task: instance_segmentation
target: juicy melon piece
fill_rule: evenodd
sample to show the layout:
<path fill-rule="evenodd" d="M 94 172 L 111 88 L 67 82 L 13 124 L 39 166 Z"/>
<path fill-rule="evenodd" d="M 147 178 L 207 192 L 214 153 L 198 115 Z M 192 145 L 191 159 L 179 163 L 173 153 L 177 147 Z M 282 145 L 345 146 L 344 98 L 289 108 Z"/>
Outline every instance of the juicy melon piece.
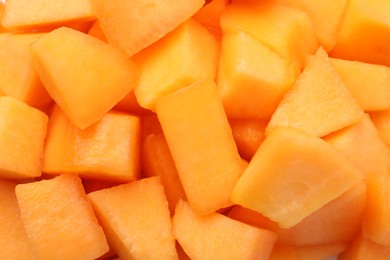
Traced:
<path fill-rule="evenodd" d="M 23 222 L 29 239 L 38 259 L 54 259 L 58 257 L 65 259 L 94 259 L 102 255 L 108 251 L 108 247 L 105 236 L 102 229 L 99 225 L 95 216 L 92 208 L 84 192 L 81 181 L 77 175 L 65 174 L 52 179 L 16 185 L 16 195 L 20 209 Z"/>
<path fill-rule="evenodd" d="M 345 244 L 336 243 L 332 244 L 309 246 L 302 246 L 298 247 L 290 246 L 280 246 L 278 245 L 274 247 L 271 255 L 269 260 L 319 260 L 330 259 L 345 250 L 346 246 Z"/>
<path fill-rule="evenodd" d="M 100 24 L 99 20 L 95 20 L 88 31 L 88 34 L 92 36 L 105 42 L 107 42 L 107 39 L 102 30 Z"/>
<path fill-rule="evenodd" d="M 390 66 L 390 24 L 388 19 L 388 15 L 390 11 L 390 2 L 387 0 L 350 0 L 342 25 L 339 32 L 338 40 L 331 52 L 329 56 L 350 60 L 355 60 L 370 63 Z"/>
<path fill-rule="evenodd" d="M 99 40 L 93 37 L 66 27 L 62 27 L 49 33 L 42 37 L 31 46 L 31 52 L 33 60 L 39 76 L 51 97 L 65 113 L 76 127 L 83 129 L 97 121 L 130 91 L 137 83 L 139 75 L 136 66 L 118 51 Z"/>
<path fill-rule="evenodd" d="M 79 174 L 82 178 L 106 180 L 114 182 L 127 182 L 132 181 L 138 178 L 140 174 L 140 119 L 132 115 L 111 111 L 107 113 L 98 121 L 87 128 L 82 130 L 72 125 L 64 113 L 56 106 L 51 115 L 49 123 L 48 134 L 45 144 L 43 167 L 43 172 L 48 174 L 75 173 Z"/>
<path fill-rule="evenodd" d="M 46 135 L 48 118 L 46 114 L 12 97 L 2 96 L 0 100 L 0 177 L 8 179 L 16 179 L 37 177 L 41 175 L 42 162 L 41 159 L 43 153 L 44 141 Z"/>
<path fill-rule="evenodd" d="M 284 94 L 293 83 L 295 79 L 295 72 L 288 62 L 261 42 L 249 34 L 242 31 L 235 31 L 233 32 L 225 33 L 222 39 L 220 58 L 218 69 L 217 83 L 227 116 L 233 118 L 270 118 Z"/>
<path fill-rule="evenodd" d="M 235 187 L 232 194 L 232 202 L 256 211 L 276 222 L 283 228 L 289 228 L 297 224 L 305 218 L 355 185 L 363 178 L 363 174 L 338 151 L 321 139 L 296 129 L 288 127 L 278 127 L 273 130 L 262 143 Z"/>
<path fill-rule="evenodd" d="M 340 260 L 369 260 L 367 259 L 385 260 L 390 259 L 390 247 L 381 245 L 374 242 L 366 238 L 360 233 L 354 240 L 347 248 L 338 258 Z"/>
<path fill-rule="evenodd" d="M 268 259 L 276 239 L 276 235 L 270 231 L 259 229 L 249 225 L 236 221 L 218 213 L 214 212 L 204 216 L 200 216 L 193 212 L 188 202 L 180 201 L 177 206 L 175 214 L 173 218 L 173 223 L 174 235 L 188 256 L 193 260 L 202 259 L 249 259 Z"/>
<path fill-rule="evenodd" d="M 199 22 L 204 26 L 211 32 L 212 32 L 217 39 L 218 39 L 222 36 L 222 32 L 220 26 L 220 18 L 221 16 L 224 12 L 228 4 L 229 0 L 214 0 L 210 2 L 205 4 L 198 12 L 193 15 L 193 18 Z"/>
<path fill-rule="evenodd" d="M 1 210 L 0 219 L 0 239 L 1 257 L 5 259 L 20 259 L 33 260 L 34 258 L 33 252 L 22 221 L 20 216 L 20 212 L 15 193 L 15 188 L 16 184 L 11 182 L 5 181 L 0 179 L 0 212 Z"/>
<path fill-rule="evenodd" d="M 6 28 L 15 30 L 40 29 L 49 26 L 59 26 L 67 24 L 70 22 L 92 20 L 94 19 L 94 14 L 92 11 L 90 3 L 88 0 L 70 0 L 62 1 L 40 0 L 7 0 L 5 6 L 5 11 L 1 23 Z"/>
<path fill-rule="evenodd" d="M 34 34 L 4 34 L 0 35 L 0 89 L 8 96 L 14 97 L 32 106 L 37 107 L 50 103 L 52 99 L 50 97 L 41 82 L 35 70 L 29 50 L 32 43 L 34 42 L 45 34 L 40 33 Z"/>
<path fill-rule="evenodd" d="M 370 117 L 374 124 L 377 129 L 380 136 L 387 146 L 390 146 L 390 110 L 386 110 L 382 111 L 370 112 Z"/>
<path fill-rule="evenodd" d="M 107 235 L 109 243 L 121 259 L 178 259 L 175 247 L 175 240 L 172 231 L 172 226 L 168 206 L 159 177 L 152 177 L 130 183 L 117 186 L 112 188 L 89 193 L 88 196 L 103 227 Z"/>
<path fill-rule="evenodd" d="M 242 163 L 235 144 L 230 127 L 214 82 L 210 80 L 205 80 L 193 84 L 170 94 L 159 99 L 156 104 L 157 115 L 160 122 L 185 192 L 191 206 L 197 214 L 206 214 L 231 205 L 230 194 L 242 172 Z"/>
<path fill-rule="evenodd" d="M 363 118 L 359 122 L 324 137 L 325 142 L 326 141 L 342 152 L 360 169 L 363 174 L 367 176 L 371 174 L 387 174 L 390 168 L 390 154 L 386 145 L 380 137 L 378 132 L 374 124 L 366 113 Z"/>
<path fill-rule="evenodd" d="M 190 0 L 186 1 L 166 0 L 122 0 L 119 4 L 117 1 L 95 0 L 91 0 L 94 12 L 100 22 L 101 27 L 108 40 L 108 43 L 125 53 L 129 58 L 141 50 L 155 42 L 187 20 L 203 6 L 205 0 Z"/>
<path fill-rule="evenodd" d="M 347 88 L 345 87 L 336 71 L 332 66 L 326 53 L 322 48 L 319 48 L 316 54 L 306 67 L 303 72 L 281 101 L 273 115 L 266 130 L 267 133 L 277 126 L 288 126 L 303 130 L 308 133 L 321 137 L 355 123 L 361 119 L 364 113 Z"/>
<path fill-rule="evenodd" d="M 189 19 L 173 31 L 151 46 L 145 49 L 134 57 L 134 60 L 140 68 L 140 78 L 139 83 L 134 89 L 138 101 L 142 107 L 155 111 L 155 103 L 157 99 L 180 88 L 184 87 L 196 81 L 204 79 L 214 79 L 216 75 L 218 56 L 218 45 L 212 34 L 205 28 L 193 19 Z"/>

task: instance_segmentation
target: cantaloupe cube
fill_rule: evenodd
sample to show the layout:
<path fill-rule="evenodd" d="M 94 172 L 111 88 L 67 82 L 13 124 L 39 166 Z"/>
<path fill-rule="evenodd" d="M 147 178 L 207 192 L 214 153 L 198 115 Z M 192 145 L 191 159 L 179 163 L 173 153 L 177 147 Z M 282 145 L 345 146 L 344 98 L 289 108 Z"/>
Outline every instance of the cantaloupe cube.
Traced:
<path fill-rule="evenodd" d="M 289 228 L 295 225 L 311 214 L 355 185 L 363 178 L 363 174 L 341 153 L 321 139 L 293 128 L 285 127 L 279 127 L 270 132 L 250 162 L 247 168 L 235 187 L 232 194 L 232 202 L 256 211 L 276 222 L 282 227 Z"/>
<path fill-rule="evenodd" d="M 51 99 L 41 82 L 35 70 L 31 57 L 29 49 L 32 43 L 41 38 L 44 34 L 37 33 L 35 34 L 6 34 L 0 35 L 0 89 L 8 96 L 14 97 L 32 106 L 37 107 L 44 105 L 51 102 Z"/>
<path fill-rule="evenodd" d="M 151 113 L 153 112 L 148 109 L 143 108 L 139 103 L 136 97 L 133 89 L 121 100 L 115 105 L 113 109 L 116 110 L 122 111 L 127 113 L 140 115 L 143 116 L 153 114 Z"/>
<path fill-rule="evenodd" d="M 93 20 L 94 14 L 92 11 L 90 3 L 88 0 L 70 0 L 62 1 L 40 0 L 36 0 L 32 1 L 28 0 L 7 0 L 5 6 L 5 11 L 1 22 L 3 26 L 9 29 L 23 30 L 30 29 L 39 29 L 48 26 L 60 26 L 71 22 L 78 21 Z"/>
<path fill-rule="evenodd" d="M 370 117 L 377 129 L 380 136 L 387 146 L 390 146 L 390 110 L 386 110 L 382 111 L 370 112 Z"/>
<path fill-rule="evenodd" d="M 141 106 L 155 111 L 155 103 L 158 98 L 201 79 L 214 79 L 216 75 L 218 58 L 218 46 L 217 42 L 211 33 L 205 28 L 193 19 L 190 19 L 160 40 L 134 57 L 134 61 L 139 65 L 141 74 L 139 84 L 134 88 L 135 94 Z"/>
<path fill-rule="evenodd" d="M 313 24 L 313 28 L 316 36 L 319 42 L 323 47 L 326 51 L 330 51 L 336 43 L 341 25 L 348 5 L 349 0 L 314 1 L 312 0 L 275 0 L 280 3 L 286 4 L 299 9 L 307 13 L 311 20 Z"/>
<path fill-rule="evenodd" d="M 100 24 L 99 20 L 95 20 L 88 31 L 88 34 L 95 37 L 96 38 L 101 40 L 105 42 L 107 42 L 107 39 L 102 30 Z"/>
<path fill-rule="evenodd" d="M 386 260 L 390 258 L 390 247 L 381 245 L 374 242 L 366 238 L 360 233 L 349 246 L 338 258 L 340 260 L 364 260 L 373 259 L 382 260 Z"/>
<path fill-rule="evenodd" d="M 137 84 L 138 78 L 138 71 L 134 64 L 118 51 L 99 40 L 93 37 L 66 27 L 62 27 L 51 32 L 42 37 L 31 46 L 31 53 L 35 66 L 40 77 L 49 94 L 70 119 L 72 123 L 77 127 L 83 129 L 89 126 L 98 120 L 129 92 Z"/>
<path fill-rule="evenodd" d="M 99 225 L 95 216 L 92 208 L 84 192 L 81 181 L 77 175 L 65 174 L 52 179 L 16 185 L 16 195 L 19 205 L 23 222 L 28 236 L 38 259 L 94 259 L 104 254 L 108 249 L 106 239 L 102 229 Z"/>
<path fill-rule="evenodd" d="M 314 53 L 318 46 L 310 19 L 307 14 L 300 10 L 273 2 L 274 1 L 243 1 L 235 2 L 229 5 L 224 13 L 221 17 L 221 27 L 223 32 L 226 33 L 230 31 L 241 30 L 251 34 L 285 59 L 293 66 L 297 77 L 300 73 L 302 68 L 307 54 Z"/>
<path fill-rule="evenodd" d="M 214 0 L 207 3 L 197 12 L 193 15 L 193 18 L 199 22 L 204 26 L 211 32 L 212 32 L 217 39 L 218 39 L 222 36 L 222 32 L 220 26 L 220 18 L 221 16 L 224 12 L 227 6 L 229 1 L 227 0 Z"/>
<path fill-rule="evenodd" d="M 20 215 L 18 203 L 15 194 L 15 188 L 16 184 L 11 182 L 5 181 L 0 179 L 0 238 L 1 258 L 6 259 L 20 259 L 33 260 L 34 258 L 33 252 L 22 221 Z"/>
<path fill-rule="evenodd" d="M 340 58 L 351 60 L 356 60 L 365 62 L 390 66 L 390 24 L 388 21 L 388 14 L 390 11 L 390 2 L 386 0 L 350 0 L 348 6 L 339 34 L 337 43 L 332 50 L 330 56 Z"/>
<path fill-rule="evenodd" d="M 142 163 L 143 175 L 147 177 L 160 176 L 161 184 L 163 185 L 165 194 L 168 202 L 170 211 L 173 215 L 177 202 L 181 199 L 186 201 L 186 196 L 178 174 L 171 154 L 169 150 L 168 144 L 166 142 L 165 137 L 161 134 L 156 135 L 152 134 L 148 135 L 144 141 L 142 148 Z"/>
<path fill-rule="evenodd" d="M 298 247 L 290 246 L 282 246 L 278 245 L 274 247 L 269 260 L 317 260 L 321 259 L 323 260 L 328 259 L 332 259 L 340 253 L 345 250 L 347 244 L 334 243 L 336 244 L 331 244 L 311 246 L 302 246 Z"/>
<path fill-rule="evenodd" d="M 344 60 L 332 58 L 330 60 L 342 80 L 344 84 L 350 91 L 361 107 L 366 111 L 374 111 L 390 109 L 390 68 L 386 66 L 354 61 Z"/>
<path fill-rule="evenodd" d="M 152 114 L 141 117 L 141 141 L 142 145 L 144 143 L 146 138 L 150 135 L 156 135 L 161 134 L 163 133 L 160 122 L 159 121 L 156 114 Z"/>
<path fill-rule="evenodd" d="M 213 213 L 203 216 L 196 215 L 193 211 L 188 203 L 184 201 L 180 201 L 177 206 L 175 214 L 173 218 L 173 223 L 174 235 L 188 256 L 193 260 L 202 259 L 233 259 L 268 259 L 276 239 L 276 235 L 268 230 L 264 230 L 236 221 L 218 213 Z"/>
<path fill-rule="evenodd" d="M 217 83 L 220 95 L 222 98 L 225 110 L 228 116 L 234 118 L 270 118 L 284 94 L 293 83 L 295 79 L 295 72 L 291 65 L 284 59 L 267 46 L 249 34 L 241 31 L 225 33 L 222 39 L 220 58 L 218 69 Z"/>
<path fill-rule="evenodd" d="M 319 48 L 316 54 L 306 67 L 303 72 L 286 94 L 281 102 L 280 102 L 267 127 L 266 132 L 270 131 L 276 126 L 289 126 L 297 128 L 311 134 L 316 135 L 321 137 L 355 123 L 361 119 L 364 113 L 352 95 L 343 83 L 336 71 L 332 66 L 326 53 L 322 48 Z"/>
<path fill-rule="evenodd" d="M 268 121 L 259 119 L 243 118 L 230 118 L 229 123 L 232 130 L 233 136 L 239 152 L 242 158 L 249 161 L 253 156 L 264 139 L 265 137 L 265 129 L 267 125 Z"/>
<path fill-rule="evenodd" d="M 101 27 L 109 43 L 125 53 L 130 57 L 144 48 L 155 42 L 187 20 L 201 8 L 205 0 L 191 0 L 187 1 L 165 0 L 141 0 L 137 1 L 131 0 L 124 0 L 120 3 L 116 2 L 101 0 L 91 0 L 94 12 L 100 22 Z"/>
<path fill-rule="evenodd" d="M 72 125 L 64 113 L 56 106 L 50 118 L 48 131 L 48 135 L 45 145 L 43 165 L 43 172 L 48 174 L 71 173 L 76 173 L 84 178 L 106 180 L 117 182 L 125 182 L 132 181 L 138 178 L 140 174 L 140 118 L 127 114 L 111 111 L 104 115 L 103 118 L 87 128 L 82 130 Z"/>
<path fill-rule="evenodd" d="M 103 190 L 98 191 L 88 194 L 97 215 L 107 235 L 108 239 L 114 250 L 123 259 L 178 259 L 175 247 L 175 240 L 172 231 L 172 226 L 167 201 L 159 177 L 153 177 Z"/>
<path fill-rule="evenodd" d="M 160 122 L 184 189 L 191 206 L 197 214 L 206 214 L 228 206 L 232 204 L 230 198 L 231 192 L 242 172 L 242 163 L 235 144 L 230 127 L 214 82 L 210 80 L 198 82 L 172 93 L 159 99 L 156 104 L 157 115 Z"/>
<path fill-rule="evenodd" d="M 337 149 L 343 152 L 366 176 L 372 174 L 387 174 L 390 168 L 390 156 L 389 151 L 386 145 L 380 137 L 378 131 L 368 115 L 366 114 L 359 122 L 355 124 L 333 133 L 325 137 L 324 140 L 331 144 Z"/>
<path fill-rule="evenodd" d="M 269 260 L 302 260 L 299 255 L 295 247 L 293 246 L 283 246 L 277 245 L 273 247 Z"/>
<path fill-rule="evenodd" d="M 41 175 L 41 170 L 42 164 L 41 159 L 43 152 L 44 140 L 46 135 L 48 118 L 46 114 L 12 97 L 2 96 L 0 100 L 0 177 L 3 178 L 15 179 L 36 177 Z"/>

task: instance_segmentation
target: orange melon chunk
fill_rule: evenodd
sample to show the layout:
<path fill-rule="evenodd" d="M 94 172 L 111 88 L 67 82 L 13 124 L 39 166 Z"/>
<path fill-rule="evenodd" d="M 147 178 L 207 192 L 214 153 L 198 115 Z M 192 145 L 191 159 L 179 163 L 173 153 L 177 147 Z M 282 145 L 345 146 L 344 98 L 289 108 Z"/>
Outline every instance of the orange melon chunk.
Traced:
<path fill-rule="evenodd" d="M 51 99 L 41 82 L 35 70 L 31 57 L 29 49 L 32 43 L 40 38 L 45 34 L 40 34 L 6 34 L 0 35 L 0 89 L 8 96 L 14 97 L 32 106 L 37 107 L 50 103 Z"/>
<path fill-rule="evenodd" d="M 26 231 L 34 251 L 39 259 L 54 259 L 58 257 L 65 259 L 94 259 L 102 255 L 108 251 L 108 247 L 105 236 L 102 229 L 99 225 L 95 216 L 92 208 L 84 192 L 80 179 L 76 175 L 64 174 L 53 179 L 24 184 L 20 184 L 16 186 L 16 196 L 20 207 L 21 215 Z"/>
<path fill-rule="evenodd" d="M 134 57 L 134 61 L 139 65 L 141 73 L 139 83 L 134 89 L 138 101 L 142 107 L 155 111 L 155 103 L 158 98 L 201 79 L 214 79 L 216 74 L 218 54 L 218 45 L 212 34 L 205 28 L 193 19 L 190 19 L 182 24 L 159 41 L 142 51 Z"/>
<path fill-rule="evenodd" d="M 159 177 L 147 178 L 138 181 L 91 193 L 88 196 L 107 235 L 109 242 L 114 250 L 121 259 L 178 259 L 175 247 L 175 240 L 172 231 L 172 226 L 168 206 Z"/>
<path fill-rule="evenodd" d="M 294 70 L 285 59 L 282 58 L 267 46 L 249 34 L 241 31 L 234 31 L 236 32 L 225 33 L 222 39 L 220 58 L 218 69 L 217 84 L 223 101 L 224 107 L 228 117 L 239 118 L 270 118 L 275 109 L 285 93 L 295 80 L 295 74 Z"/>
<path fill-rule="evenodd" d="M 42 37 L 31 46 L 31 53 L 37 72 L 48 92 L 53 99 L 65 113 L 76 127 L 83 129 L 97 121 L 128 93 L 137 84 L 138 78 L 138 71 L 134 64 L 118 51 L 99 40 L 93 37 L 66 27 L 62 27 L 51 32 Z"/>
<path fill-rule="evenodd" d="M 48 174 L 71 173 L 76 173 L 84 178 L 106 180 L 117 182 L 126 182 L 134 180 L 138 178 L 140 173 L 140 120 L 138 117 L 117 112 L 111 111 L 104 115 L 103 118 L 87 128 L 82 130 L 72 125 L 70 121 L 58 107 L 55 107 L 50 118 L 48 133 L 44 150 L 43 171 Z"/>
<path fill-rule="evenodd" d="M 1 257 L 5 259 L 20 259 L 33 260 L 34 258 L 33 252 L 22 221 L 20 215 L 18 203 L 15 194 L 15 184 L 11 182 L 0 180 L 0 211 L 2 212 L 0 215 L 0 239 Z"/>
<path fill-rule="evenodd" d="M 66 24 L 70 22 L 78 21 L 93 20 L 94 17 L 89 0 L 72 0 L 62 1 L 40 0 L 31 1 L 29 0 L 7 0 L 5 6 L 5 11 L 1 22 L 3 26 L 9 29 L 25 30 L 28 29 L 37 29 L 48 26 L 58 26 Z"/>
<path fill-rule="evenodd" d="M 199 22 L 204 26 L 217 37 L 218 40 L 222 35 L 222 32 L 220 26 L 220 18 L 221 16 L 224 12 L 227 6 L 229 1 L 227 0 L 214 0 L 210 2 L 205 4 L 198 12 L 193 15 L 193 18 Z"/>
<path fill-rule="evenodd" d="M 101 29 L 99 20 L 95 20 L 88 31 L 88 34 L 95 37 L 96 38 L 101 40 L 105 42 L 107 42 L 107 41 L 106 37 Z"/>
<path fill-rule="evenodd" d="M 382 260 L 386 260 L 390 258 L 390 247 L 381 245 L 374 242 L 366 238 L 361 234 L 359 234 L 344 252 L 339 256 L 338 260 L 366 260 L 371 259 Z"/>
<path fill-rule="evenodd" d="M 332 257 L 336 256 L 340 253 L 345 250 L 346 246 L 345 244 L 336 243 L 334 244 L 321 245 L 311 246 L 302 246 L 298 247 L 288 246 L 275 246 L 270 257 L 270 260 L 316 260 L 333 259 Z"/>
<path fill-rule="evenodd" d="M 270 131 L 276 126 L 289 126 L 297 128 L 314 135 L 321 137 L 355 123 L 359 121 L 363 115 L 363 111 L 358 104 L 349 91 L 343 84 L 335 69 L 333 68 L 325 51 L 320 47 L 314 57 L 305 68 L 304 71 L 283 98 L 272 117 L 267 127 L 266 132 Z"/>
<path fill-rule="evenodd" d="M 41 170 L 42 164 L 41 159 L 43 152 L 44 140 L 46 135 L 48 118 L 46 114 L 36 109 L 31 107 L 20 101 L 12 97 L 2 96 L 0 100 L 0 178 L 15 179 L 36 177 L 41 175 Z"/>
<path fill-rule="evenodd" d="M 180 201 L 177 206 L 175 214 L 173 218 L 173 223 L 174 235 L 188 256 L 193 260 L 202 259 L 256 259 L 268 259 L 276 239 L 276 235 L 269 231 L 256 228 L 239 222 L 217 213 L 213 213 L 203 216 L 199 216 L 194 213 L 187 202 Z"/>
<path fill-rule="evenodd" d="M 361 172 L 339 152 L 321 139 L 293 128 L 285 127 L 278 127 L 273 130 L 263 142 L 250 162 L 247 168 L 235 187 L 232 194 L 232 202 L 256 211 L 276 222 L 282 227 L 287 228 L 294 226 L 308 216 L 352 187 L 360 181 L 363 176 Z"/>
<path fill-rule="evenodd" d="M 0 33 L 4 32 L 7 30 L 2 26 L 1 22 L 4 12 L 4 3 L 2 2 L 0 2 Z"/>
<path fill-rule="evenodd" d="M 374 124 L 377 129 L 380 136 L 387 146 L 390 146 L 390 110 L 386 110 L 382 111 L 370 112 L 370 117 Z"/>
<path fill-rule="evenodd" d="M 187 1 L 165 0 L 142 0 L 138 1 L 128 0 L 124 0 L 119 4 L 116 2 L 101 0 L 91 0 L 94 12 L 100 22 L 101 27 L 109 43 L 125 53 L 129 58 L 141 50 L 155 42 L 187 20 L 201 8 L 205 0 L 191 0 Z M 129 25 L 131 28 L 129 31 Z"/>
<path fill-rule="evenodd" d="M 197 214 L 206 214 L 231 205 L 230 194 L 242 172 L 242 163 L 235 144 L 230 127 L 214 82 L 206 80 L 198 82 L 172 93 L 159 99 L 156 104 L 157 115 L 160 122 L 184 189 L 191 206 Z"/>

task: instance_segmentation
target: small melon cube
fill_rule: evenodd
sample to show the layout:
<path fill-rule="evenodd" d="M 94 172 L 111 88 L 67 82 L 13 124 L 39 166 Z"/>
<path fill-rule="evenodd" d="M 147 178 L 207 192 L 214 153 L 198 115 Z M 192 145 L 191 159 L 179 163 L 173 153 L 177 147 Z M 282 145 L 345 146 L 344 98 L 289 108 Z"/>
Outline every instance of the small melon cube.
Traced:
<path fill-rule="evenodd" d="M 347 248 L 338 258 L 340 260 L 366 260 L 370 259 L 381 260 L 385 260 L 390 259 L 390 247 L 378 244 L 366 238 L 362 234 L 358 234 L 354 240 Z"/>
<path fill-rule="evenodd" d="M 377 129 L 380 136 L 387 146 L 390 146 L 390 110 L 386 110 L 382 111 L 370 112 L 370 117 L 374 124 Z"/>

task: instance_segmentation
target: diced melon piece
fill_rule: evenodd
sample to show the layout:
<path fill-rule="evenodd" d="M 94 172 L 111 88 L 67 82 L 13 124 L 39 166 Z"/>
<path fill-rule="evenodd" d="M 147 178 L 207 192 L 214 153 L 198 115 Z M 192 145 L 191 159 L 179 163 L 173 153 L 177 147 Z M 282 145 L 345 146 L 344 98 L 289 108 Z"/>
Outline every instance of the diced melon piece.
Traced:
<path fill-rule="evenodd" d="M 90 1 L 86 0 L 70 0 L 62 1 L 40 0 L 7 0 L 5 6 L 5 11 L 1 22 L 3 26 L 9 29 L 25 30 L 28 29 L 37 29 L 48 26 L 60 26 L 70 22 L 79 21 L 91 20 L 95 17 L 92 11 Z"/>
<path fill-rule="evenodd" d="M 270 118 L 285 93 L 295 80 L 295 72 L 288 62 L 260 41 L 245 32 L 239 31 L 233 31 L 235 32 L 225 33 L 222 39 L 222 44 L 219 64 L 218 69 L 217 83 L 224 107 L 228 117 L 239 118 Z"/>
<path fill-rule="evenodd" d="M 46 135 L 48 118 L 46 114 L 12 97 L 2 96 L 0 100 L 0 177 L 11 179 L 28 178 L 40 176 L 42 164 L 41 159 L 43 153 L 44 141 Z"/>
<path fill-rule="evenodd" d="M 289 126 L 297 128 L 311 134 L 316 135 L 321 137 L 355 123 L 361 119 L 364 113 L 347 88 L 345 87 L 336 71 L 331 64 L 325 51 L 320 47 L 316 54 L 306 67 L 303 72 L 294 84 L 286 94 L 273 115 L 266 130 L 268 132 L 272 130 L 275 126 Z"/>
<path fill-rule="evenodd" d="M 140 121 L 138 117 L 122 113 L 111 111 L 104 115 L 103 118 L 87 128 L 82 130 L 72 125 L 70 121 L 58 107 L 55 107 L 50 118 L 47 138 L 44 151 L 43 172 L 48 174 L 71 173 L 77 173 L 84 178 L 107 180 L 118 182 L 125 182 L 132 181 L 138 178 L 140 174 Z"/>
<path fill-rule="evenodd" d="M 345 16 L 344 20 L 340 29 L 339 35 L 337 43 L 332 50 L 330 56 L 344 59 L 361 61 L 369 63 L 380 64 L 390 66 L 390 25 L 388 15 L 390 11 L 390 2 L 387 0 L 350 0 Z"/>
<path fill-rule="evenodd" d="M 206 27 L 209 31 L 213 33 L 218 40 L 222 35 L 222 32 L 220 26 L 220 18 L 221 16 L 224 12 L 228 4 L 229 0 L 214 0 L 205 4 L 198 12 L 193 15 L 193 18 L 199 22 Z"/>
<path fill-rule="evenodd" d="M 187 20 L 201 8 L 205 0 L 189 0 L 185 1 L 167 0 L 123 0 L 119 3 L 105 0 L 91 0 L 94 12 L 100 22 L 101 27 L 109 43 L 125 53 L 130 57 L 144 48 L 155 42 Z"/>
<path fill-rule="evenodd" d="M 35 70 L 30 53 L 30 45 L 45 34 L 36 34 L 6 34 L 0 35 L 0 89 L 8 96 L 14 97 L 32 106 L 37 107 L 51 102 L 51 99 L 46 90 L 43 86 Z"/>
<path fill-rule="evenodd" d="M 390 146 L 390 110 L 386 110 L 382 111 L 370 112 L 370 117 L 377 129 L 380 136 L 387 146 Z"/>
<path fill-rule="evenodd" d="M 331 144 L 337 149 L 343 152 L 366 176 L 372 174 L 387 174 L 390 168 L 390 154 L 386 145 L 380 137 L 378 131 L 368 115 L 366 114 L 359 122 L 355 124 L 324 137 L 324 140 Z"/>
<path fill-rule="evenodd" d="M 160 40 L 134 57 L 134 61 L 139 65 L 141 73 L 139 83 L 134 89 L 137 99 L 142 107 L 155 111 L 155 103 L 157 99 L 180 88 L 184 87 L 198 80 L 205 79 L 214 79 L 216 74 L 218 58 L 218 45 L 212 34 L 205 28 L 193 19 L 190 19 Z"/>
<path fill-rule="evenodd" d="M 6 181 L 0 179 L 0 238 L 1 258 L 6 259 L 20 259 L 33 260 L 34 258 L 33 252 L 22 221 L 20 215 L 18 203 L 15 194 L 15 188 L 16 184 Z"/>
<path fill-rule="evenodd" d="M 170 94 L 159 99 L 156 104 L 157 115 L 160 122 L 184 189 L 191 206 L 197 214 L 206 214 L 228 206 L 232 204 L 230 198 L 231 192 L 242 172 L 242 163 L 235 144 L 230 127 L 214 82 L 210 80 L 198 82 Z"/>
<path fill-rule="evenodd" d="M 309 246 L 302 246 L 298 247 L 290 246 L 282 246 L 278 245 L 274 247 L 271 255 L 269 260 L 319 260 L 332 259 L 340 253 L 345 250 L 347 244 L 337 243 L 332 244 L 321 245 Z"/>
<path fill-rule="evenodd" d="M 127 113 L 140 115 L 142 116 L 150 114 L 153 112 L 148 109 L 143 108 L 139 103 L 135 95 L 134 89 L 133 89 L 121 100 L 115 105 L 113 109 L 116 110 L 122 111 Z"/>
<path fill-rule="evenodd" d="M 95 216 L 92 208 L 84 192 L 81 181 L 77 175 L 65 174 L 52 179 L 16 185 L 16 195 L 19 205 L 23 222 L 28 236 L 38 259 L 94 259 L 104 254 L 109 249 L 102 229 L 99 225 Z"/>
<path fill-rule="evenodd" d="M 224 33 L 237 30 L 241 30 L 251 34 L 285 59 L 293 66 L 297 76 L 299 75 L 304 64 L 306 55 L 315 52 L 318 46 L 314 33 L 310 19 L 307 14 L 300 10 L 287 6 L 276 3 L 272 1 L 239 1 L 229 5 L 221 18 L 221 27 Z"/>
<path fill-rule="evenodd" d="M 272 250 L 269 260 L 302 260 L 299 255 L 295 247 L 293 246 L 284 246 L 276 245 Z"/>
<path fill-rule="evenodd" d="M 91 193 L 88 196 L 107 235 L 109 243 L 122 259 L 178 259 L 175 247 L 175 240 L 172 231 L 172 226 L 168 206 L 159 177 L 152 177 L 143 179 L 138 181 Z"/>
<path fill-rule="evenodd" d="M 203 216 L 196 215 L 192 210 L 188 202 L 180 201 L 177 206 L 175 214 L 173 218 L 173 227 L 175 236 L 178 241 L 188 256 L 193 260 L 202 259 L 223 259 L 227 260 L 246 259 L 268 259 L 276 239 L 276 235 L 268 230 L 264 230 L 236 221 L 218 213 L 213 213 Z"/>
<path fill-rule="evenodd" d="M 156 114 L 152 114 L 141 117 L 141 139 L 142 145 L 147 137 L 148 136 L 154 134 L 161 134 L 163 133 L 160 122 L 159 121 Z"/>
<path fill-rule="evenodd" d="M 143 144 L 142 151 L 142 163 L 143 175 L 147 177 L 160 176 L 161 182 L 164 188 L 164 191 L 166 195 L 169 206 L 170 211 L 173 215 L 177 202 L 181 199 L 186 200 L 186 196 L 175 166 L 174 162 L 167 143 L 164 136 L 161 134 L 156 135 L 152 134 L 147 136 Z"/>
<path fill-rule="evenodd" d="M 96 38 L 101 40 L 105 42 L 107 42 L 107 39 L 102 30 L 100 24 L 99 20 L 95 20 L 89 30 L 88 29 L 88 34 L 95 37 Z"/>
<path fill-rule="evenodd" d="M 302 0 L 275 0 L 278 2 L 292 6 L 306 12 L 309 16 L 313 24 L 313 28 L 316 36 L 319 42 L 324 48 L 326 51 L 330 51 L 336 43 L 338 36 L 339 31 L 348 5 L 349 0 L 332 0 L 324 1 Z"/>
<path fill-rule="evenodd" d="M 366 111 L 374 111 L 390 109 L 390 68 L 386 66 L 366 63 L 362 62 L 337 59 L 331 58 L 330 60 L 345 85 L 356 99 L 361 107 Z"/>
<path fill-rule="evenodd" d="M 118 51 L 99 40 L 93 37 L 66 27 L 62 27 L 51 32 L 42 37 L 31 46 L 31 52 L 34 63 L 38 73 L 49 94 L 70 119 L 72 123 L 77 127 L 83 129 L 97 121 L 130 91 L 137 83 L 139 75 L 137 69 L 134 64 Z"/>
<path fill-rule="evenodd" d="M 279 127 L 271 131 L 250 162 L 247 168 L 235 187 L 232 194 L 232 202 L 256 211 L 276 222 L 282 227 L 287 228 L 294 226 L 305 218 L 355 185 L 363 178 L 363 174 L 342 154 L 321 139 L 290 127 Z"/>
<path fill-rule="evenodd" d="M 264 133 L 268 122 L 264 120 L 259 119 L 241 118 L 230 118 L 229 123 L 232 130 L 233 136 L 239 152 L 242 158 L 249 161 L 253 156 L 264 139 L 265 137 Z"/>
<path fill-rule="evenodd" d="M 366 238 L 360 233 L 349 246 L 338 258 L 340 260 L 369 260 L 367 259 L 385 260 L 390 259 L 390 247 L 381 245 L 374 242 Z"/>

